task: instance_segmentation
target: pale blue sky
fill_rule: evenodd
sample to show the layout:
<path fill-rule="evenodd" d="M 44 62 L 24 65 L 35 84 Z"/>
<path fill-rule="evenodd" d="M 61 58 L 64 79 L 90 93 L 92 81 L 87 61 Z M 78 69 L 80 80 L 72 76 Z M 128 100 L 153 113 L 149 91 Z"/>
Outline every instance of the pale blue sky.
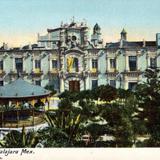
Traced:
<path fill-rule="evenodd" d="M 76 21 L 80 21 L 86 19 L 91 28 L 97 22 L 101 26 L 104 40 L 107 41 L 115 41 L 119 39 L 119 34 L 123 27 L 128 31 L 128 40 L 142 40 L 143 38 L 147 40 L 155 40 L 155 34 L 160 31 L 160 0 L 0 0 L 0 43 L 7 42 L 11 45 L 17 45 L 25 43 L 32 42 L 36 40 L 36 34 L 39 32 L 43 34 L 45 33 L 47 28 L 52 28 L 60 26 L 61 21 L 66 22 L 70 22 L 70 19 L 74 16 Z"/>

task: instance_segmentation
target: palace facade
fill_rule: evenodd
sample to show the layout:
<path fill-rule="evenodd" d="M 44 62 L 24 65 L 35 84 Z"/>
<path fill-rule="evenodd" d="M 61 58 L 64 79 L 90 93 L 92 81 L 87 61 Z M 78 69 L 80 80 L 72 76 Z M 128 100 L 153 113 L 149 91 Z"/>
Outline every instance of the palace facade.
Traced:
<path fill-rule="evenodd" d="M 48 85 L 53 86 L 58 92 L 62 92 L 65 90 L 69 90 L 73 91 L 91 89 L 104 84 L 109 84 L 114 87 L 128 89 L 134 89 L 134 88 L 138 82 L 145 81 L 144 72 L 147 68 L 151 68 L 160 67 L 159 38 L 159 33 L 155 41 L 127 41 L 127 32 L 123 29 L 120 35 L 120 41 L 113 43 L 108 43 L 104 44 L 101 35 L 101 27 L 97 24 L 93 27 L 92 36 L 89 35 L 89 29 L 85 22 L 79 23 L 73 21 L 69 24 L 63 24 L 59 27 L 54 29 L 48 29 L 46 35 L 42 36 L 38 34 L 38 39 L 37 44 L 28 45 L 20 48 L 9 48 L 4 44 L 0 50 L 0 85 L 4 85 L 9 83 L 17 78 L 18 72 L 26 80 L 34 84 L 39 85 L 44 87 Z"/>

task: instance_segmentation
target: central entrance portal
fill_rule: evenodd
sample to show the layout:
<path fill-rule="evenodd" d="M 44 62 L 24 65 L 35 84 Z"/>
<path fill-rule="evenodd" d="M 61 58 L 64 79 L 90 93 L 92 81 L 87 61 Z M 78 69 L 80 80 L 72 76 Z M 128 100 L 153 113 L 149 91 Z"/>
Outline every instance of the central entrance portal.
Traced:
<path fill-rule="evenodd" d="M 69 91 L 80 91 L 80 82 L 77 80 L 71 80 L 73 81 L 69 81 Z"/>

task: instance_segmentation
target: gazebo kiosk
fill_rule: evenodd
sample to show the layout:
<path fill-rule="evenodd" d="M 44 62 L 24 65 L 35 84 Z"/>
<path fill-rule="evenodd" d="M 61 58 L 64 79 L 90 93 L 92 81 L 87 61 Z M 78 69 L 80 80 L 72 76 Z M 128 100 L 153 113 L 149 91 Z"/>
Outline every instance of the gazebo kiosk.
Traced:
<path fill-rule="evenodd" d="M 0 123 L 1 127 L 14 127 L 29 126 L 37 124 L 42 122 L 42 118 L 44 114 L 45 110 L 44 108 L 44 104 L 47 103 L 49 107 L 49 102 L 47 98 L 50 96 L 51 92 L 39 86 L 31 84 L 25 81 L 21 78 L 18 78 L 18 79 L 4 86 L 0 87 Z"/>

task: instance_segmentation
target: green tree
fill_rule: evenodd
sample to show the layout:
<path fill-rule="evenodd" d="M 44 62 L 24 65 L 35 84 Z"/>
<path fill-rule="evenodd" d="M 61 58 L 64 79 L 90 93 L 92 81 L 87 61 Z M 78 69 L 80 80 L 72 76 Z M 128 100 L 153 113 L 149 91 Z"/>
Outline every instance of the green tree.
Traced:
<path fill-rule="evenodd" d="M 1 142 L 1 147 L 10 148 L 24 148 L 29 147 L 27 148 L 35 147 L 37 145 L 38 141 L 38 137 L 36 132 L 32 131 L 30 131 L 26 132 L 25 127 L 23 127 L 21 132 L 14 130 L 13 130 L 6 135 L 3 140 L 4 141 L 3 145 Z"/>
<path fill-rule="evenodd" d="M 89 133 L 87 134 L 89 135 L 91 140 L 90 141 L 87 145 L 90 147 L 96 147 L 98 142 L 99 142 L 103 141 L 101 137 L 105 135 L 108 131 L 107 125 L 105 124 L 96 123 L 92 122 L 93 123 L 90 123 L 84 127 L 84 129 L 85 133 Z M 105 147 L 104 145 L 103 147 Z"/>
<path fill-rule="evenodd" d="M 157 69 L 147 69 L 145 73 L 145 75 L 147 79 L 145 83 L 138 85 L 136 92 L 137 98 L 139 102 L 138 104 L 142 111 L 139 115 L 143 120 L 147 129 L 147 131 L 150 136 L 150 137 L 146 144 L 144 144 L 150 147 L 159 147 L 160 145 L 160 104 L 160 81 L 159 70 Z"/>
<path fill-rule="evenodd" d="M 68 147 L 70 146 L 69 142 L 69 138 L 67 134 L 61 129 L 49 126 L 50 127 L 45 127 L 45 128 L 38 131 L 39 141 L 40 144 L 44 147 Z"/>
<path fill-rule="evenodd" d="M 93 95 L 95 99 L 99 99 L 103 101 L 109 102 L 116 99 L 117 97 L 117 89 L 109 85 L 102 85 L 98 87 L 93 90 L 91 91 L 93 91 Z"/>
<path fill-rule="evenodd" d="M 110 136 L 113 136 L 114 140 L 114 146 L 119 147 L 131 147 L 133 143 L 133 128 L 131 118 L 131 114 L 129 108 L 126 107 L 126 106 L 115 103 L 113 103 L 111 104 L 106 106 L 105 111 L 104 109 L 103 117 L 107 122 L 107 123 L 109 130 Z"/>

